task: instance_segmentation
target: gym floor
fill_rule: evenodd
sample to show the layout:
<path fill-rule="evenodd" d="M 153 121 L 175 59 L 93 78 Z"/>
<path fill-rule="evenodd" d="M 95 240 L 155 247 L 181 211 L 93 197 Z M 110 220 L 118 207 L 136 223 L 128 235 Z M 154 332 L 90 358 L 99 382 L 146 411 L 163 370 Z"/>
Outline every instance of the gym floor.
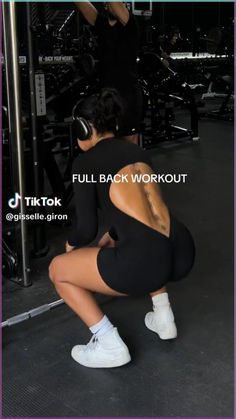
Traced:
<path fill-rule="evenodd" d="M 75 363 L 70 356 L 71 347 L 78 343 L 87 343 L 91 336 L 86 327 L 67 306 L 63 305 L 48 313 L 3 330 L 3 416 L 47 417 L 152 416 L 196 416 L 233 416 L 233 332 L 233 154 L 233 123 L 218 120 L 202 119 L 199 124 L 201 140 L 197 143 L 171 148 L 149 150 L 157 173 L 188 173 L 186 183 L 162 185 L 163 193 L 170 208 L 191 230 L 195 238 L 197 253 L 195 266 L 188 278 L 178 283 L 170 284 L 169 291 L 179 333 L 178 339 L 170 342 L 161 341 L 157 336 L 144 327 L 144 315 L 152 308 L 149 297 L 112 299 L 108 297 L 98 296 L 104 310 L 114 324 L 118 326 L 121 335 L 129 346 L 133 361 L 125 367 L 114 369 L 88 369 Z M 48 278 L 47 267 L 53 256 L 63 251 L 66 230 L 50 225 L 48 232 L 50 239 L 50 252 L 45 258 L 33 261 L 32 270 L 33 287 L 24 289 L 7 280 L 3 286 L 3 320 L 15 315 L 59 298 L 56 294 Z"/>

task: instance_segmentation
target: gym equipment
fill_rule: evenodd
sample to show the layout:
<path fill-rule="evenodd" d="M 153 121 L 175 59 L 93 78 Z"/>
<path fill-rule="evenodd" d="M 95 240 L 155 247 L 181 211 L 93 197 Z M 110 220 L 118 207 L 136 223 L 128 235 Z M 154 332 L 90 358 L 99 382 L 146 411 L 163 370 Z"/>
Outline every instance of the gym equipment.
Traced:
<path fill-rule="evenodd" d="M 65 303 L 63 299 L 59 299 L 50 303 L 44 304 L 37 307 L 26 312 L 21 313 L 6 320 L 0 323 L 2 328 L 9 327 L 13 326 L 20 323 L 33 318 L 47 312 L 60 306 L 64 304 Z M 109 301 L 116 297 L 108 296 L 102 296 L 104 297 L 100 302 L 100 304 L 104 304 L 108 301 Z"/>
<path fill-rule="evenodd" d="M 213 60 L 208 62 L 211 64 L 215 62 L 218 63 L 224 61 L 225 63 L 225 60 L 228 56 L 225 54 L 221 55 L 217 55 L 206 52 L 202 52 L 194 55 L 192 52 L 179 52 L 175 53 L 170 53 L 170 57 L 175 60 L 187 60 L 188 63 L 198 63 L 202 61 L 203 59 L 206 64 L 208 60 L 212 59 Z"/>
<path fill-rule="evenodd" d="M 27 183 L 32 177 L 30 176 L 24 177 L 24 161 L 29 153 L 31 154 L 30 166 L 30 173 L 33 169 L 35 182 L 32 195 L 36 196 L 43 195 L 41 187 L 43 183 L 42 170 L 42 166 L 39 154 L 39 147 L 42 151 L 42 140 L 44 136 L 42 123 L 46 117 L 46 97 L 43 97 L 42 82 L 44 82 L 44 72 L 40 71 L 36 73 L 34 60 L 35 52 L 33 47 L 34 39 L 33 41 L 34 32 L 31 31 L 31 20 L 33 12 L 33 6 L 29 4 L 25 6 L 27 13 L 24 14 L 27 18 L 26 25 L 28 32 L 28 49 L 29 73 L 25 57 L 20 57 L 21 69 L 19 66 L 17 44 L 15 7 L 12 3 L 3 5 L 4 17 L 4 39 L 5 43 L 4 72 L 5 74 L 7 99 L 8 115 L 4 112 L 5 123 L 3 127 L 4 157 L 6 165 L 3 166 L 14 169 L 8 175 L 8 182 L 12 177 L 14 181 L 13 192 L 18 191 L 21 197 L 24 197 Z M 5 241 L 4 248 L 4 263 L 3 270 L 4 276 L 9 278 L 20 284 L 27 286 L 31 285 L 28 275 L 29 270 L 28 251 L 25 220 L 22 219 L 13 226 L 16 230 L 16 240 L 14 240 L 14 251 Z M 44 226 L 38 226 L 34 223 L 35 244 L 34 249 L 34 254 L 38 256 L 44 255 L 47 251 L 43 230 Z M 20 200 L 20 212 L 25 214 L 26 210 L 24 198 Z M 23 106 L 25 126 L 23 128 L 20 104 Z M 20 80 L 22 88 L 22 100 L 20 97 Z M 8 235 L 9 224 L 4 227 Z M 31 125 L 28 116 L 30 112 L 31 118 Z M 10 130 L 6 125 L 9 120 Z M 30 92 L 29 89 L 28 81 L 30 81 Z M 32 138 L 31 136 L 30 124 L 32 130 Z M 41 147 L 38 143 L 40 137 Z M 51 36 L 51 30 L 47 33 Z M 21 78 L 18 76 L 21 71 Z M 73 69 L 69 67 L 70 72 Z M 31 106 L 29 110 L 29 102 Z M 50 169 L 52 173 L 52 165 Z M 70 77 L 66 80 L 69 81 Z"/>
<path fill-rule="evenodd" d="M 215 105 L 214 109 L 208 110 L 203 110 L 201 116 L 231 121 L 233 121 L 234 117 L 234 82 L 232 74 L 219 75 L 211 74 L 209 78 L 209 84 L 207 92 L 202 95 L 202 101 L 219 99 L 222 101 L 217 105 Z M 212 90 L 215 89 L 215 91 Z"/>
<path fill-rule="evenodd" d="M 218 55 L 212 54 L 208 53 L 199 53 L 195 55 L 191 53 L 175 53 L 171 54 L 171 59 L 178 64 L 180 72 L 185 75 L 186 79 L 198 82 L 198 86 L 202 86 L 201 92 L 201 104 L 205 106 L 206 109 L 202 108 L 199 111 L 200 116 L 204 116 L 227 120 L 233 120 L 233 73 L 233 57 L 230 55 L 222 54 Z M 212 103 L 207 107 L 208 101 L 221 98 L 221 103 L 217 103 L 212 109 Z M 212 110 L 206 110 L 209 106 Z"/>
<path fill-rule="evenodd" d="M 180 97 L 183 94 L 177 91 L 182 89 L 181 84 L 187 83 L 192 92 L 189 89 L 191 107 L 192 107 L 191 115 L 193 122 L 196 115 L 229 120 L 233 120 L 233 79 L 232 75 L 233 61 L 232 57 L 233 53 L 233 35 L 232 24 L 224 27 L 212 27 L 205 34 L 200 27 L 196 26 L 192 36 L 192 52 L 185 52 L 186 50 L 175 52 L 171 52 L 169 56 L 165 54 L 161 57 L 161 39 L 165 34 L 161 34 L 160 28 L 152 26 L 153 36 L 157 42 L 157 46 L 153 41 L 153 47 L 149 44 L 146 50 L 149 53 L 158 53 L 156 58 L 154 76 L 158 83 L 162 84 L 161 78 L 166 78 L 161 68 L 171 68 L 177 75 L 176 79 L 177 83 L 181 89 L 177 88 L 173 85 L 169 93 Z M 207 102 L 204 110 L 203 108 L 206 99 L 213 99 L 222 98 L 222 102 L 212 109 L 212 104 Z M 200 100 L 194 105 L 194 97 L 202 95 Z M 146 72 L 149 75 L 152 70 L 149 65 Z M 183 45 L 183 39 L 181 38 L 180 46 Z M 159 122 L 164 118 L 159 116 Z M 201 108 L 197 109 L 198 102 Z"/>
<path fill-rule="evenodd" d="M 137 2 L 133 1 L 132 4 L 132 13 L 136 16 L 140 16 L 151 17 L 152 15 L 152 1 L 142 2 Z"/>
<path fill-rule="evenodd" d="M 8 246 L 6 242 L 3 237 L 2 242 L 2 258 L 3 256 L 2 265 L 2 271 L 3 277 L 9 278 L 7 279 L 13 278 L 17 275 L 18 267 L 18 263 L 17 254 Z"/>
<path fill-rule="evenodd" d="M 33 168 L 34 194 L 35 198 L 40 198 L 43 194 L 43 184 L 44 180 L 43 175 L 43 169 L 40 157 L 40 150 L 42 139 L 39 118 L 46 115 L 45 86 L 44 74 L 40 73 L 36 74 L 34 59 L 34 46 L 35 46 L 31 28 L 32 24 L 32 7 L 31 3 L 26 3 L 27 21 L 27 35 L 28 47 L 29 69 L 28 73 L 30 92 L 30 118 L 31 124 L 32 146 Z M 43 225 L 36 224 L 34 230 L 34 253 L 37 257 L 47 252 L 47 248 L 45 232 L 45 226 Z"/>
<path fill-rule="evenodd" d="M 145 80 L 149 96 L 148 107 L 146 118 L 150 120 L 150 125 L 144 126 L 143 139 L 143 144 L 146 149 L 154 146 L 158 143 L 165 141 L 170 141 L 170 142 L 182 140 L 199 140 L 198 131 L 198 114 L 194 95 L 194 91 L 190 85 L 182 80 L 182 77 L 169 66 L 159 55 L 154 52 L 145 52 L 140 60 L 140 71 L 144 80 Z M 176 106 L 187 107 L 190 112 L 191 126 L 189 129 L 171 124 L 174 118 L 174 110 Z"/>
<path fill-rule="evenodd" d="M 16 21 L 16 7 L 15 3 L 3 3 L 3 10 L 4 42 L 5 51 L 7 90 L 7 98 L 9 114 L 9 127 L 10 139 L 12 150 L 13 175 L 16 192 L 17 190 L 22 198 L 25 196 L 24 183 L 24 172 L 23 137 L 21 122 L 21 110 L 20 105 L 21 103 L 20 90 L 18 55 Z M 29 269 L 29 257 L 27 247 L 27 231 L 25 222 L 22 218 L 20 221 L 19 242 L 20 245 L 18 250 L 24 286 L 29 286 L 31 282 L 28 275 Z M 20 199 L 20 211 L 23 215 L 26 211 L 24 199 Z"/>
<path fill-rule="evenodd" d="M 50 303 L 42 305 L 36 308 L 32 309 L 28 311 L 12 317 L 2 322 L 1 325 L 2 328 L 9 327 L 27 320 L 35 317 L 51 310 L 65 303 L 63 299 L 59 299 Z"/>

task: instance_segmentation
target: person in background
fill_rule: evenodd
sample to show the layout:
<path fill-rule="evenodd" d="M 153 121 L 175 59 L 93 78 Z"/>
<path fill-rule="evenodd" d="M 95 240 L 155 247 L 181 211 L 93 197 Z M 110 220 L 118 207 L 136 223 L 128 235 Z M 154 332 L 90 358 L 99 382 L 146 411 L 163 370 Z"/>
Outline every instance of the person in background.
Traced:
<path fill-rule="evenodd" d="M 138 135 L 143 113 L 142 109 L 143 105 L 142 92 L 141 88 L 138 83 L 137 68 L 136 62 L 138 51 L 138 28 L 134 17 L 123 2 L 109 2 L 103 3 L 103 13 L 99 12 L 90 2 L 75 2 L 77 7 L 89 24 L 93 26 L 95 32 L 98 38 L 99 60 L 100 87 L 103 88 L 107 87 L 114 88 L 118 91 L 123 101 L 124 108 L 124 112 L 120 126 L 120 135 L 137 144 L 138 144 Z"/>

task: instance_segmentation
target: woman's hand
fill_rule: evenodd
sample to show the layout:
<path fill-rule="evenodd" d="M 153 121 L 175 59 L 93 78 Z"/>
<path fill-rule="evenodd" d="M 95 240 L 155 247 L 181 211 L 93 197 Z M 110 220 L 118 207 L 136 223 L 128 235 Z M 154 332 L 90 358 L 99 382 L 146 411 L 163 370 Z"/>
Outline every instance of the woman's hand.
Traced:
<path fill-rule="evenodd" d="M 70 243 L 66 242 L 65 247 L 65 249 L 67 253 L 73 250 L 75 247 L 68 244 Z"/>
<path fill-rule="evenodd" d="M 115 242 L 110 236 L 108 232 L 106 233 L 105 233 L 99 241 L 98 243 L 98 247 L 115 247 Z"/>

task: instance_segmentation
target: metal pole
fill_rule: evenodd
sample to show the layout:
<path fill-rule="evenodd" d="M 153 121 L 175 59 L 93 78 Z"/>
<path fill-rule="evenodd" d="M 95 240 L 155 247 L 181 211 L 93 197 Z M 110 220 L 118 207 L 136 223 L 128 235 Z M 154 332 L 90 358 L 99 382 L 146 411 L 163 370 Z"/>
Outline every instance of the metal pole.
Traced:
<path fill-rule="evenodd" d="M 26 312 L 21 313 L 6 320 L 1 323 L 1 328 L 9 327 L 13 326 L 17 324 L 33 318 L 47 312 L 60 306 L 65 303 L 63 299 L 59 299 L 50 303 L 44 304 L 28 311 Z M 100 304 L 104 304 L 108 303 L 116 297 L 108 296 L 104 297 L 106 298 L 104 300 L 100 301 Z"/>
<path fill-rule="evenodd" d="M 10 318 L 5 321 L 1 323 L 1 327 L 3 328 L 7 326 L 11 326 L 15 325 L 24 321 L 40 315 L 53 309 L 65 303 L 63 299 L 60 299 L 55 301 L 48 304 L 45 304 L 35 308 L 27 312 L 24 312 L 20 314 Z"/>
<path fill-rule="evenodd" d="M 16 167 L 15 174 L 15 180 L 14 184 L 18 186 L 15 192 L 19 192 L 21 197 L 20 202 L 20 216 L 26 213 L 25 201 L 24 198 L 25 194 L 24 181 L 24 159 L 23 140 L 20 91 L 19 70 L 19 57 L 17 41 L 16 14 L 16 7 L 15 2 L 4 3 L 2 4 L 3 10 L 4 42 L 5 54 L 5 61 L 7 90 L 8 111 L 9 125 L 9 130 L 13 159 L 13 163 Z M 29 267 L 27 237 L 26 223 L 22 216 L 20 222 L 20 239 L 21 251 L 20 260 L 22 267 L 23 285 L 28 287 L 31 283 L 28 274 L 30 270 Z"/>
<path fill-rule="evenodd" d="M 29 81 L 30 93 L 31 124 L 32 140 L 33 168 L 34 180 L 34 196 L 39 199 L 43 194 L 43 167 L 41 162 L 42 160 L 40 154 L 43 155 L 40 152 L 41 132 L 39 132 L 39 125 L 37 119 L 36 99 L 35 84 L 34 46 L 34 45 L 31 27 L 31 8 L 32 6 L 30 2 L 26 3 L 27 21 L 28 56 Z M 46 242 L 45 231 L 45 225 L 35 225 L 34 232 L 34 255 L 39 256 L 43 255 L 47 253 L 48 249 Z M 41 143 L 41 147 L 43 146 Z"/>

